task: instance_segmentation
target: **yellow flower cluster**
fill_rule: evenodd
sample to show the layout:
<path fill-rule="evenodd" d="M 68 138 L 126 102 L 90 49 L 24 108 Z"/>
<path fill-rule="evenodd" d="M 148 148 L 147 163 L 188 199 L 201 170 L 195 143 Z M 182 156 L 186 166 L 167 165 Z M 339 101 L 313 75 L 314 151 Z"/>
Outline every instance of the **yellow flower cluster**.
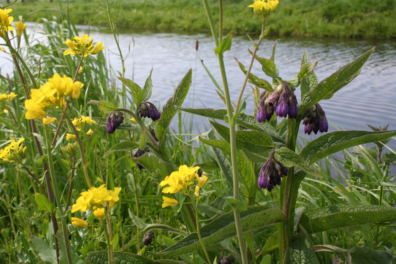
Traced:
<path fill-rule="evenodd" d="M 17 29 L 17 34 L 20 38 L 21 37 L 26 26 L 26 24 L 25 24 L 21 21 L 17 22 L 19 23 L 15 22 L 14 22 Z"/>
<path fill-rule="evenodd" d="M 0 150 L 0 159 L 1 159 L 6 162 L 10 163 L 14 163 L 21 160 L 27 149 L 27 147 L 23 147 L 23 145 L 21 144 L 24 140 L 24 138 L 20 138 L 16 143 L 14 139 L 11 142 L 8 146 L 3 149 Z"/>
<path fill-rule="evenodd" d="M 45 118 L 47 115 L 44 108 L 52 106 L 61 107 L 65 105 L 65 98 L 69 96 L 76 100 L 80 95 L 81 88 L 84 86 L 81 82 L 75 82 L 69 77 L 65 76 L 61 77 L 57 72 L 52 78 L 48 79 L 48 82 L 43 85 L 38 89 L 31 89 L 31 99 L 25 101 L 25 107 L 27 110 L 25 117 L 27 119 L 38 119 Z"/>
<path fill-rule="evenodd" d="M 81 131 L 85 124 L 96 124 L 96 122 L 89 117 L 87 116 L 83 116 L 80 118 L 74 118 L 74 120 L 72 122 L 74 126 L 75 126 L 78 131 Z"/>
<path fill-rule="evenodd" d="M 13 22 L 13 17 L 8 15 L 12 10 L 13 9 L 0 9 L 0 34 L 2 35 L 7 31 L 12 31 L 15 29 L 11 26 L 12 20 Z"/>
<path fill-rule="evenodd" d="M 254 2 L 253 4 L 248 6 L 254 8 L 254 12 L 260 16 L 264 19 L 268 18 L 268 17 L 275 9 L 279 3 L 279 0 L 254 0 Z"/>
<path fill-rule="evenodd" d="M 5 102 L 13 100 L 16 96 L 16 94 L 12 92 L 8 94 L 3 93 L 5 94 L 0 94 L 0 102 Z"/>
<path fill-rule="evenodd" d="M 99 188 L 93 187 L 89 190 L 80 194 L 81 196 L 77 199 L 76 203 L 72 207 L 72 213 L 79 211 L 84 212 L 92 207 L 93 212 L 95 216 L 101 219 L 105 216 L 105 210 L 104 206 L 105 206 L 107 202 L 110 207 L 113 207 L 118 200 L 119 202 L 119 194 L 122 189 L 117 187 L 114 191 L 110 190 L 107 190 L 105 185 L 101 185 Z M 73 224 L 81 226 L 83 225 L 77 224 Z M 77 220 L 76 223 L 80 223 Z"/>
<path fill-rule="evenodd" d="M 180 166 L 178 171 L 172 172 L 171 175 L 166 177 L 160 184 L 161 187 L 167 186 L 161 191 L 164 193 L 168 193 L 173 194 L 177 193 L 181 191 L 187 191 L 187 187 L 194 185 L 194 179 L 197 179 L 197 184 L 194 195 L 199 196 L 199 189 L 203 187 L 208 178 L 204 172 L 201 177 L 198 174 L 199 167 L 189 167 L 185 165 Z M 178 204 L 176 200 L 168 198 L 163 195 L 164 202 L 162 208 L 169 206 L 174 206 Z"/>
<path fill-rule="evenodd" d="M 74 37 L 73 40 L 68 39 L 68 40 L 64 43 L 70 48 L 64 52 L 65 56 L 70 54 L 73 56 L 77 55 L 80 56 L 86 57 L 90 55 L 90 54 L 95 55 L 105 48 L 106 47 L 102 46 L 102 42 L 98 42 L 94 48 L 93 43 L 93 41 L 91 36 L 86 35 L 82 35 L 82 37 Z"/>

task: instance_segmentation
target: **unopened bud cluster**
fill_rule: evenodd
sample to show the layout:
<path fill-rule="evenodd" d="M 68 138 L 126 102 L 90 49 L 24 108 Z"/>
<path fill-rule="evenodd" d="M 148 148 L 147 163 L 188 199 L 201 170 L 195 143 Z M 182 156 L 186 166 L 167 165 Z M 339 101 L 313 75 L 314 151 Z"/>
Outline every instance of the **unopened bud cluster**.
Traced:
<path fill-rule="evenodd" d="M 144 118 L 150 118 L 154 121 L 159 120 L 161 116 L 161 114 L 155 106 L 155 105 L 150 102 L 142 102 L 139 107 L 138 112 L 140 118 L 146 117 Z"/>
<path fill-rule="evenodd" d="M 276 115 L 280 117 L 288 117 L 296 120 L 298 113 L 298 103 L 295 95 L 292 89 L 289 88 L 286 82 L 284 82 L 280 85 L 278 85 L 277 90 L 271 93 L 266 91 L 261 94 L 260 99 L 258 106 L 257 117 L 258 122 L 263 123 L 270 120 L 275 110 Z"/>
<path fill-rule="evenodd" d="M 288 175 L 289 170 L 290 169 L 286 167 L 274 158 L 274 151 L 273 151 L 267 161 L 262 167 L 259 174 L 258 184 L 259 188 L 265 189 L 265 188 L 269 191 L 270 191 L 277 185 L 281 185 L 281 178 Z"/>
<path fill-rule="evenodd" d="M 313 131 L 316 135 L 318 131 L 319 131 L 323 133 L 328 131 L 328 124 L 327 119 L 325 113 L 322 108 L 319 104 L 315 104 L 309 108 L 304 112 L 304 117 L 303 124 L 305 125 L 304 129 L 304 133 L 310 135 Z"/>
<path fill-rule="evenodd" d="M 69 144 L 64 147 L 61 147 L 61 150 L 66 153 L 70 155 L 71 156 L 75 156 L 78 146 L 78 142 L 73 142 L 75 143 L 67 143 Z"/>
<path fill-rule="evenodd" d="M 120 112 L 112 111 L 108 117 L 107 120 L 107 130 L 108 134 L 113 134 L 116 129 L 122 124 L 124 119 L 124 115 L 123 112 Z"/>
<path fill-rule="evenodd" d="M 146 233 L 143 239 L 143 244 L 146 246 L 150 245 L 152 242 L 153 237 L 154 239 L 154 233 L 155 232 L 151 231 L 147 233 Z"/>

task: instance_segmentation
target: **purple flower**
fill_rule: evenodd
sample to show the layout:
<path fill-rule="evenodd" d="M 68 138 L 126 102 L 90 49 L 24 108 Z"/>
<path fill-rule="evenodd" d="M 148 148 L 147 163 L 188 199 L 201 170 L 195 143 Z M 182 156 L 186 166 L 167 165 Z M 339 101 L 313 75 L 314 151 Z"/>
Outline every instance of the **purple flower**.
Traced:
<path fill-rule="evenodd" d="M 281 93 L 279 98 L 278 103 L 275 110 L 277 116 L 281 117 L 285 117 L 288 115 L 289 109 L 289 95 L 287 91 L 286 87 L 285 85 L 282 93 Z"/>
<path fill-rule="evenodd" d="M 259 188 L 261 188 L 263 189 L 268 187 L 270 175 L 271 175 L 274 169 L 273 166 L 272 159 L 270 156 L 267 161 L 262 167 L 259 174 L 258 183 Z"/>
<path fill-rule="evenodd" d="M 305 116 L 303 123 L 305 125 L 304 129 L 304 133 L 310 135 L 313 131 L 316 135 L 320 130 L 321 133 L 329 131 L 328 130 L 328 124 L 327 119 L 325 115 L 325 113 L 322 108 L 319 104 L 315 104 L 315 105 L 306 110 L 304 114 Z"/>
<path fill-rule="evenodd" d="M 145 150 L 141 150 L 139 147 L 138 149 L 134 155 L 133 156 L 134 158 L 138 158 L 144 155 L 146 152 Z M 137 167 L 141 170 L 144 168 L 138 161 L 137 163 Z"/>
<path fill-rule="evenodd" d="M 108 134 L 112 134 L 123 122 L 124 118 L 124 116 L 122 112 L 118 112 L 112 111 L 109 115 L 107 119 L 107 126 L 106 124 L 107 132 Z"/>
<path fill-rule="evenodd" d="M 272 105 L 272 106 L 275 110 L 276 108 L 277 107 L 280 94 L 281 93 L 277 90 L 275 91 L 269 96 L 268 100 L 268 104 L 271 105 Z"/>
<path fill-rule="evenodd" d="M 321 107 L 318 107 L 319 121 L 319 131 L 322 132 L 327 132 L 328 130 L 328 124 L 327 119 L 325 115 L 325 113 Z"/>
<path fill-rule="evenodd" d="M 143 239 L 143 243 L 145 246 L 149 246 L 147 245 L 151 244 L 152 240 L 154 237 L 154 232 L 150 231 L 151 232 L 146 233 Z"/>
<path fill-rule="evenodd" d="M 298 105 L 296 97 L 293 91 L 290 91 L 289 103 L 289 107 L 288 116 L 289 118 L 296 119 L 298 114 Z"/>
<path fill-rule="evenodd" d="M 161 114 L 155 106 L 155 105 L 150 102 L 142 102 L 139 107 L 138 112 L 140 118 L 141 118 L 145 117 L 150 118 L 154 121 L 159 120 L 161 116 Z"/>
<path fill-rule="evenodd" d="M 266 122 L 266 118 L 265 105 L 265 98 L 262 98 L 259 102 L 257 112 L 257 117 L 256 117 L 258 122 L 262 123 Z"/>
<path fill-rule="evenodd" d="M 289 169 L 279 162 L 274 158 L 274 149 L 266 162 L 262 167 L 259 174 L 258 183 L 259 188 L 265 189 L 263 188 L 265 188 L 269 191 L 270 191 L 277 185 L 281 185 L 281 178 L 285 176 L 286 176 L 289 171 Z"/>

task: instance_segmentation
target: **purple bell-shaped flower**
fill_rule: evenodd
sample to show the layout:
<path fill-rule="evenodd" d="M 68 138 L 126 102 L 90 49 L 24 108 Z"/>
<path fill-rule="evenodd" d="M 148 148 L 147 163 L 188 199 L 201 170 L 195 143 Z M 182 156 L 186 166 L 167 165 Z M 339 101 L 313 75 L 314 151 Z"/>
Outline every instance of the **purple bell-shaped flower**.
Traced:
<path fill-rule="evenodd" d="M 159 120 L 161 116 L 161 114 L 155 106 L 155 105 L 150 102 L 142 102 L 139 107 L 138 112 L 140 118 L 147 117 L 145 118 L 150 118 L 154 121 Z"/>
<path fill-rule="evenodd" d="M 106 123 L 107 132 L 108 134 L 112 134 L 123 122 L 124 118 L 123 112 L 120 112 L 112 111 L 109 115 L 107 119 L 107 125 Z"/>

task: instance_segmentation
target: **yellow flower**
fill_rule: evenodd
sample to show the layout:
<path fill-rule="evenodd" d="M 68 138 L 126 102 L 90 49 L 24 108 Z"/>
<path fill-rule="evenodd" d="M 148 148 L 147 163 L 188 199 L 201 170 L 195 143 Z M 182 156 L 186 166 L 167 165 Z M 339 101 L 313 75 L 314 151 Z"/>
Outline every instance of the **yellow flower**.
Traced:
<path fill-rule="evenodd" d="M 95 216 L 101 219 L 105 216 L 105 208 L 99 208 L 95 210 L 94 213 Z"/>
<path fill-rule="evenodd" d="M 163 196 L 162 195 L 163 201 L 162 208 L 164 208 L 170 206 L 175 206 L 179 204 L 177 200 L 173 199 Z"/>
<path fill-rule="evenodd" d="M 130 120 L 130 121 L 135 122 L 136 122 L 135 118 L 132 117 Z"/>
<path fill-rule="evenodd" d="M 71 218 L 72 222 L 72 225 L 83 227 L 87 227 L 88 225 L 88 224 L 85 220 L 73 217 Z"/>
<path fill-rule="evenodd" d="M 109 206 L 112 207 L 114 206 L 117 201 L 119 201 L 119 194 L 121 190 L 121 188 L 117 187 L 116 187 L 114 191 L 110 190 L 109 189 L 108 194 L 111 196 L 111 200 L 109 202 Z"/>
<path fill-rule="evenodd" d="M 279 0 L 254 0 L 254 2 L 253 4 L 248 6 L 254 8 L 254 12 L 260 16 L 264 19 L 268 18 L 268 17 L 274 10 L 277 6 L 279 4 Z"/>
<path fill-rule="evenodd" d="M 78 72 L 80 75 L 83 71 L 84 67 L 82 66 L 80 66 Z"/>
<path fill-rule="evenodd" d="M 70 48 L 64 52 L 65 56 L 70 54 L 73 56 L 77 55 L 80 56 L 86 57 L 90 55 L 90 54 L 95 55 L 100 51 L 104 49 L 106 47 L 102 47 L 102 42 L 97 43 L 96 47 L 93 46 L 93 42 L 92 37 L 91 37 L 87 35 L 82 35 L 82 37 L 74 37 L 73 40 L 68 39 L 68 40 L 64 43 Z"/>
<path fill-rule="evenodd" d="M 3 149 L 0 150 L 0 159 L 1 159 L 6 162 L 11 163 L 22 160 L 23 157 L 27 149 L 27 147 L 23 147 L 23 145 L 21 144 L 24 140 L 24 138 L 20 138 L 16 143 L 14 139 L 10 143 L 10 144 Z"/>
<path fill-rule="evenodd" d="M 84 212 L 90 208 L 93 197 L 93 193 L 89 191 L 81 193 L 81 196 L 77 199 L 75 204 L 72 206 L 72 210 L 71 212 L 73 213 L 77 211 L 79 211 Z"/>
<path fill-rule="evenodd" d="M 56 121 L 57 119 L 54 117 L 49 117 L 47 118 L 43 118 L 43 124 L 48 125 Z"/>
<path fill-rule="evenodd" d="M 14 22 L 17 29 L 17 34 L 20 38 L 21 37 L 26 26 L 26 24 L 25 24 L 21 21 L 17 22 L 19 23 L 15 22 Z"/>
<path fill-rule="evenodd" d="M 76 138 L 76 135 L 72 134 L 66 134 L 66 140 L 68 140 Z"/>
<path fill-rule="evenodd" d="M 106 189 L 105 184 L 104 184 L 97 188 L 94 187 L 90 189 L 93 193 L 93 204 L 99 205 L 103 205 L 104 202 L 112 200 L 112 196 L 110 195 L 108 190 Z"/>
<path fill-rule="evenodd" d="M 86 135 L 90 135 L 90 136 L 94 134 L 94 130 L 93 132 L 92 129 L 88 129 L 90 130 L 86 133 Z"/>
<path fill-rule="evenodd" d="M 0 47 L 0 51 L 5 52 L 7 51 L 2 47 Z"/>
<path fill-rule="evenodd" d="M 199 169 L 199 167 L 189 167 L 185 165 L 181 165 L 178 171 L 172 172 L 171 175 L 166 177 L 165 180 L 160 183 L 161 188 L 162 187 L 169 185 L 161 191 L 164 193 L 171 193 L 173 194 L 183 190 L 185 188 L 194 184 L 193 182 L 192 182 L 195 176 L 195 175 Z"/>
<path fill-rule="evenodd" d="M 7 114 L 8 112 L 8 110 L 7 109 L 3 109 L 3 113 Z"/>
<path fill-rule="evenodd" d="M 208 178 L 204 172 L 201 177 L 199 175 L 198 177 L 198 173 L 196 176 L 198 183 L 199 188 L 203 188 L 203 187 L 205 183 L 208 179 Z"/>
<path fill-rule="evenodd" d="M 83 128 L 85 124 L 96 124 L 96 122 L 89 117 L 87 116 L 83 116 L 80 118 L 75 118 L 72 122 L 73 124 L 79 132 Z"/>
<path fill-rule="evenodd" d="M 197 198 L 199 196 L 199 192 L 200 188 L 201 187 L 197 186 L 196 185 L 194 194 Z"/>
<path fill-rule="evenodd" d="M 13 9 L 0 9 L 0 34 L 2 34 L 6 31 L 13 31 L 14 29 L 11 25 L 13 21 L 13 17 L 8 15 L 12 10 Z"/>
<path fill-rule="evenodd" d="M 13 100 L 16 96 L 17 95 L 13 92 L 9 93 L 11 94 L 5 94 L 7 93 L 1 94 L 0 95 L 0 102 L 5 102 Z"/>
<path fill-rule="evenodd" d="M 30 99 L 25 101 L 25 107 L 27 110 L 25 117 L 27 119 L 40 119 L 45 118 L 47 114 L 43 109 L 44 107 L 42 103 L 38 103 Z"/>

